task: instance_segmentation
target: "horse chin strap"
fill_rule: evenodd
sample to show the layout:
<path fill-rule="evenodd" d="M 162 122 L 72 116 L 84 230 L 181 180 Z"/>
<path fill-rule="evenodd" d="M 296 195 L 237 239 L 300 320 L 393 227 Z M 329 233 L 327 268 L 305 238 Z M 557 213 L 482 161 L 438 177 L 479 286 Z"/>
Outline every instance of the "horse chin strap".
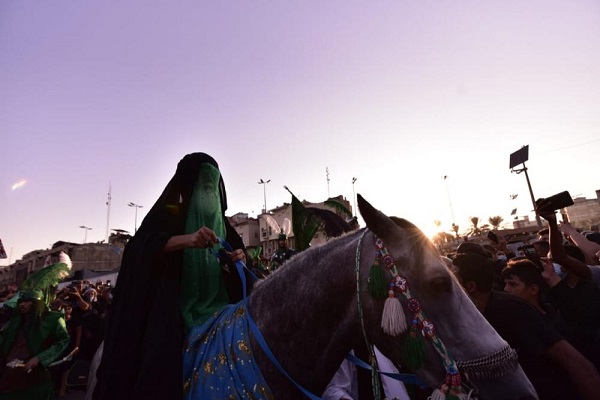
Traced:
<path fill-rule="evenodd" d="M 425 352 L 423 338 L 429 339 L 433 347 L 440 356 L 446 372 L 446 377 L 439 389 L 434 389 L 431 400 L 470 399 L 476 389 L 470 387 L 470 378 L 485 379 L 497 378 L 515 371 L 518 366 L 518 360 L 516 352 L 507 345 L 494 353 L 477 359 L 458 362 L 454 360 L 437 334 L 433 323 L 427 319 L 418 300 L 412 296 L 407 280 L 401 276 L 393 258 L 389 253 L 380 239 L 375 237 L 376 259 L 369 277 L 369 292 L 376 297 L 385 296 L 387 291 L 387 297 L 382 318 L 382 327 L 385 333 L 396 336 L 408 330 L 400 296 L 412 314 L 410 332 L 404 337 L 403 352 L 416 359 L 410 360 L 403 360 L 411 370 L 416 370 L 424 366 L 424 356 Z M 356 283 L 359 317 L 363 334 L 371 358 L 373 388 L 375 399 L 380 399 L 381 391 L 377 377 L 378 371 L 376 358 L 374 354 L 373 345 L 369 343 L 364 323 L 362 303 L 360 293 L 360 253 L 362 242 L 367 231 L 366 228 L 358 242 L 356 253 Z M 378 285 L 372 281 L 378 276 L 383 276 L 386 270 L 392 277 L 388 287 L 372 287 Z M 377 272 L 384 267 L 385 271 Z M 464 383 L 461 378 L 461 373 L 464 378 Z"/>

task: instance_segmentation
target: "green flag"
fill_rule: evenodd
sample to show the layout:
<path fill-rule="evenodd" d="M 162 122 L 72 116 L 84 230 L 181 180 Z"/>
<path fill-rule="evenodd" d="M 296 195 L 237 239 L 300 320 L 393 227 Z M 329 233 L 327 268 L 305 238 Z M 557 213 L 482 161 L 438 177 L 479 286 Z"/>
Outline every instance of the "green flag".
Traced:
<path fill-rule="evenodd" d="M 309 246 L 312 239 L 317 232 L 320 226 L 320 222 L 316 216 L 302 204 L 298 198 L 285 185 L 284 187 L 292 196 L 292 228 L 294 233 L 295 243 L 295 251 L 301 251 L 306 250 Z"/>

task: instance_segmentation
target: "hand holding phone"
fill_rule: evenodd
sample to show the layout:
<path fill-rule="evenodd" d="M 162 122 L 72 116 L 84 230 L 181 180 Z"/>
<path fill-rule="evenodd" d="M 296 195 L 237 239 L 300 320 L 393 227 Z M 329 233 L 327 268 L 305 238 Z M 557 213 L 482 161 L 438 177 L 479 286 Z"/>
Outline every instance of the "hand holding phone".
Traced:
<path fill-rule="evenodd" d="M 547 198 L 541 198 L 536 201 L 536 210 L 538 214 L 547 213 L 553 212 L 566 207 L 573 205 L 574 201 L 568 191 L 564 191 Z"/>
<path fill-rule="evenodd" d="M 525 257 L 535 263 L 539 270 L 542 272 L 544 271 L 544 267 L 540 258 L 534 246 L 532 245 L 526 245 L 521 247 L 520 248 L 520 249 L 523 253 Z"/>

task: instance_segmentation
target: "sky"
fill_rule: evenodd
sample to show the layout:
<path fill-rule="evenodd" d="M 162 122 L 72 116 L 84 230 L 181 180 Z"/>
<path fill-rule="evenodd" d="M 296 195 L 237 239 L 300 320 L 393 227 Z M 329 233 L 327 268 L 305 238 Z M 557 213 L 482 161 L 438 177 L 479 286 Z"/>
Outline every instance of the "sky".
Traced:
<path fill-rule="evenodd" d="M 546 197 L 567 189 L 573 196 L 596 198 L 600 157 L 600 4 L 596 0 L 578 1 L 547 0 L 486 2 L 476 1 L 232 1 L 79 1 L 26 2 L 0 1 L 0 237 L 9 255 L 0 266 L 16 261 L 29 251 L 50 248 L 55 241 L 90 242 L 106 240 L 107 228 L 134 231 L 173 175 L 178 162 L 186 153 L 205 152 L 217 159 L 227 188 L 230 215 L 241 212 L 257 217 L 266 202 L 269 209 L 291 201 L 286 185 L 301 199 L 316 203 L 341 194 L 353 204 L 357 192 L 385 214 L 404 217 L 432 235 L 437 219 L 448 232 L 453 222 L 466 230 L 473 215 L 485 223 L 490 216 L 500 215 L 509 223 L 511 210 L 534 219 L 525 176 L 509 170 L 509 155 L 527 144 L 529 148 L 528 172 L 535 197 Z M 106 204 L 110 185 L 112 200 L 109 214 Z M 130 202 L 141 205 L 136 216 Z"/>

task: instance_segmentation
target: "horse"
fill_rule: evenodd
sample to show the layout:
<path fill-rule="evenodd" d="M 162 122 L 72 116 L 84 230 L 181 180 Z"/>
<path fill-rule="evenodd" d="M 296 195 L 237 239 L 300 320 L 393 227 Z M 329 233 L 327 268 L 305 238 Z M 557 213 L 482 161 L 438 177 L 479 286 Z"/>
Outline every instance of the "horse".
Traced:
<path fill-rule="evenodd" d="M 432 339 L 425 342 L 426 363 L 413 371 L 433 389 L 448 381 L 448 366 L 456 368 L 465 393 L 470 390 L 482 400 L 537 399 L 535 390 L 514 358 L 506 356 L 511 350 L 475 307 L 432 244 L 419 229 L 406 220 L 386 216 L 358 194 L 357 201 L 366 227 L 295 255 L 281 268 L 257 284 L 247 299 L 246 308 L 272 353 L 293 382 L 274 364 L 252 334 L 249 341 L 255 361 L 274 399 L 301 399 L 306 397 L 296 384 L 317 396 L 323 392 L 347 354 L 353 349 L 365 342 L 375 346 L 396 365 L 404 365 L 402 345 L 411 333 L 388 332 L 381 323 L 387 300 L 369 294 L 370 270 L 382 242 L 399 275 L 410 287 L 409 297 L 415 301 L 401 303 L 402 311 L 409 316 L 426 315 L 426 324 L 431 325 Z M 387 280 L 395 281 L 389 270 L 385 272 Z"/>

